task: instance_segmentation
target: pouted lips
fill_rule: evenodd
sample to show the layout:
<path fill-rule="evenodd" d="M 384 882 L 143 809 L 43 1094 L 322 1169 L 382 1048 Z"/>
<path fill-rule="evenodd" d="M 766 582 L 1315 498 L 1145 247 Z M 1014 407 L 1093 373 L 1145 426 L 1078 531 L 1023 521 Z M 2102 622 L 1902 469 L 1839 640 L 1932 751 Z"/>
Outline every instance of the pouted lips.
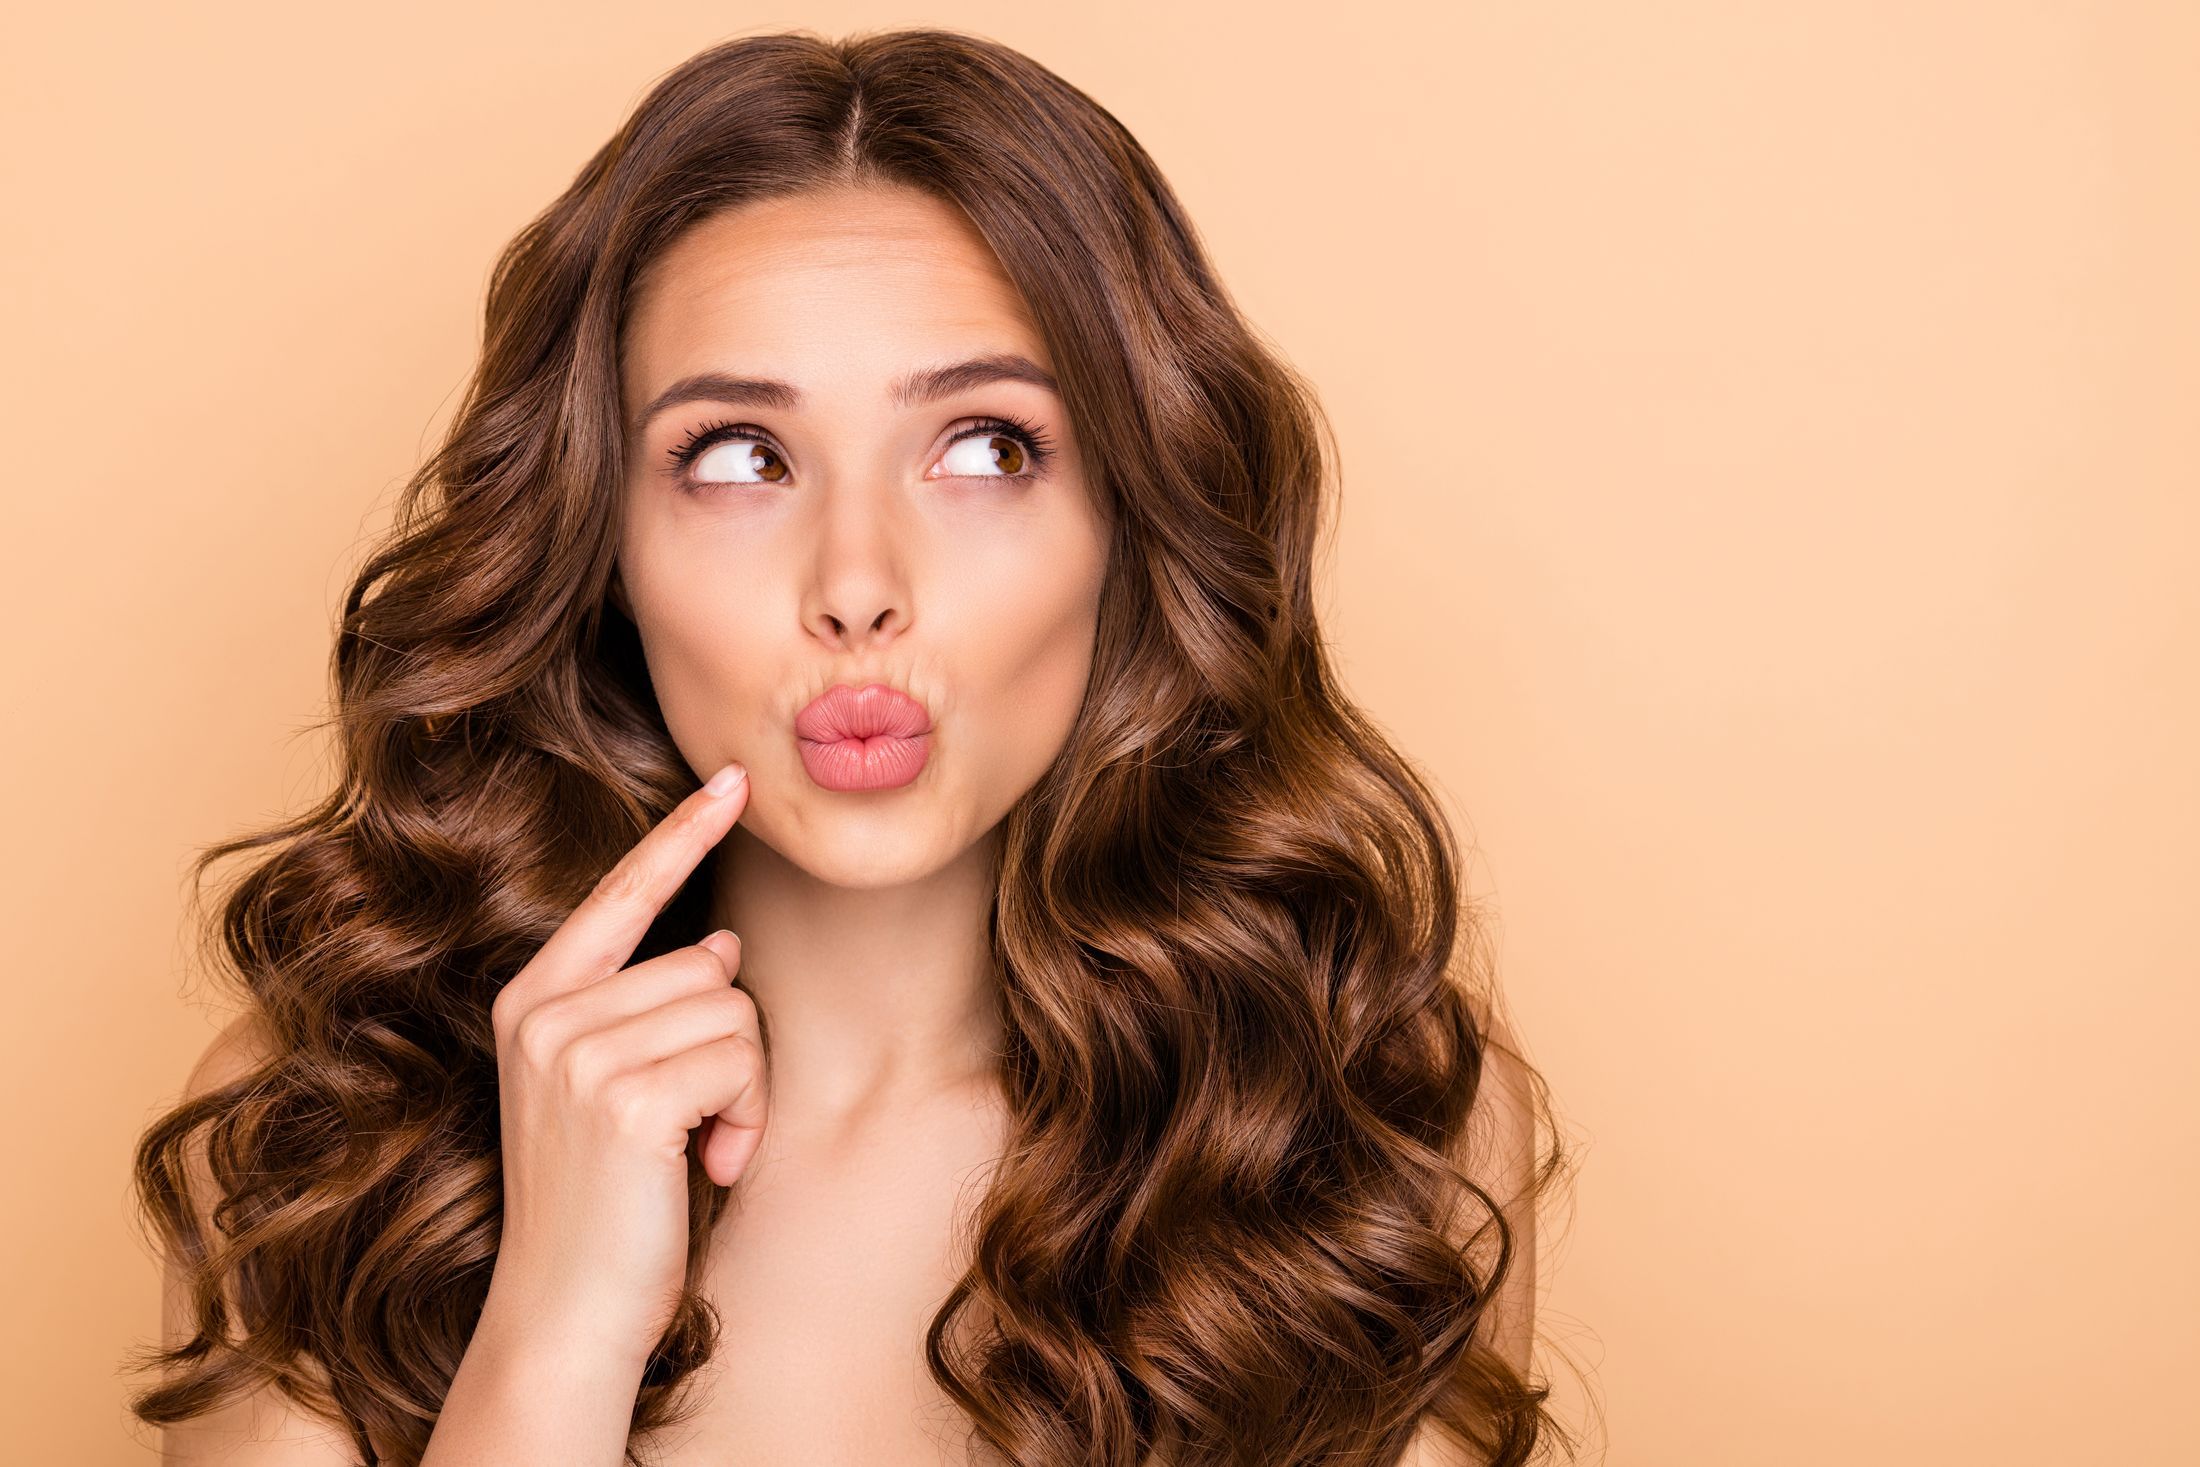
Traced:
<path fill-rule="evenodd" d="M 807 704 L 795 718 L 799 752 L 813 781 L 827 789 L 843 791 L 887 789 L 906 784 L 921 770 L 929 755 L 931 724 L 928 712 L 918 700 L 884 683 L 873 683 L 860 688 L 838 683 Z"/>

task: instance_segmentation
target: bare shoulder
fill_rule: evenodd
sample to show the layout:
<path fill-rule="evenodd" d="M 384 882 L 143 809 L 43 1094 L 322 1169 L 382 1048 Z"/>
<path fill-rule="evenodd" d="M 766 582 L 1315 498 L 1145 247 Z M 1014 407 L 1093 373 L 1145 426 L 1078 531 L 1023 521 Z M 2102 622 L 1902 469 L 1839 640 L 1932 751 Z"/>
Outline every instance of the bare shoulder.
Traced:
<path fill-rule="evenodd" d="M 332 1425 L 312 1419 L 270 1387 L 232 1398 L 219 1408 L 162 1430 L 162 1467 L 356 1467 L 359 1457 L 346 1436 Z"/>
<path fill-rule="evenodd" d="M 358 1460 L 349 1438 L 332 1424 L 310 1416 L 271 1385 L 249 1393 L 233 1396 L 217 1408 L 161 1430 L 162 1467 L 346 1467 Z M 275 1054 L 276 1037 L 257 1014 L 248 1013 L 228 1022 L 209 1042 L 193 1065 L 185 1086 L 185 1098 L 198 1098 L 249 1076 Z M 194 1331 L 189 1282 L 174 1259 L 163 1267 L 161 1321 L 162 1344 L 171 1348 L 186 1341 Z M 199 1132 L 184 1164 L 200 1228 L 210 1234 L 215 1182 L 204 1152 L 204 1132 Z"/>
<path fill-rule="evenodd" d="M 1468 1174 L 1488 1191 L 1510 1226 L 1514 1257 L 1490 1304 L 1484 1339 L 1523 1375 L 1530 1369 L 1533 1341 L 1536 1270 L 1536 1211 L 1539 1161 L 1537 1082 L 1520 1039 L 1494 1009 L 1484 1017 L 1481 1079 L 1466 1136 Z"/>
<path fill-rule="evenodd" d="M 1535 1208 L 1539 1162 L 1537 1084 L 1518 1037 L 1498 1013 L 1476 1007 L 1482 1045 L 1481 1074 L 1469 1120 L 1458 1141 L 1453 1159 L 1503 1213 L 1510 1229 L 1513 1254 L 1507 1273 L 1486 1305 L 1476 1333 L 1481 1343 L 1525 1377 L 1531 1370 L 1535 1324 Z M 1484 1459 L 1431 1417 L 1422 1420 L 1397 1467 L 1484 1467 Z M 1479 1207 L 1465 1220 L 1461 1235 L 1488 1217 Z"/>
<path fill-rule="evenodd" d="M 250 1074 L 274 1054 L 276 1039 L 263 1017 L 254 1010 L 231 1019 L 212 1037 L 194 1064 L 186 1084 L 186 1095 L 193 1098 L 232 1083 Z"/>
<path fill-rule="evenodd" d="M 1462 1137 L 1462 1160 L 1475 1180 L 1492 1191 L 1496 1201 L 1509 1209 L 1513 1203 L 1528 1201 L 1525 1195 L 1533 1183 L 1537 1156 L 1537 1097 L 1534 1077 L 1519 1039 L 1502 1016 L 1492 1012 L 1481 1016 L 1482 1051 L 1480 1080 L 1468 1126 Z"/>

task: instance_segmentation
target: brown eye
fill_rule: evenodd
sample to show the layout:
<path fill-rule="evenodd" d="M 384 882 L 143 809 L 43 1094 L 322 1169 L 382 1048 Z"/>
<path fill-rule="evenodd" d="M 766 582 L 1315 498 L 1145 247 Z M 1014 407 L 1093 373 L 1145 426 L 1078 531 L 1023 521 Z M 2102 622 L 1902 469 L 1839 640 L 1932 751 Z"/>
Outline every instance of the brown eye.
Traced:
<path fill-rule="evenodd" d="M 785 462 L 774 449 L 758 441 L 741 438 L 724 438 L 694 458 L 694 470 L 697 480 L 708 483 L 782 482 L 787 472 Z M 726 476 L 712 473 L 710 467 L 715 463 Z"/>
<path fill-rule="evenodd" d="M 956 476 L 975 477 L 1015 477 L 1026 472 L 1029 456 L 1023 443 L 1015 436 L 1003 433 L 974 433 L 955 440 L 943 461 L 946 473 Z"/>

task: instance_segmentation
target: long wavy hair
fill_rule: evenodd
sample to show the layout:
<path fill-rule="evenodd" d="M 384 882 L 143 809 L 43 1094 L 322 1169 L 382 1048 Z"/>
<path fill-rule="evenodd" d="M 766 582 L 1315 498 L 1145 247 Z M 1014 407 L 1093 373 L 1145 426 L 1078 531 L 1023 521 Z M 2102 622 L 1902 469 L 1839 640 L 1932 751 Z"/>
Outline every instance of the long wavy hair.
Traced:
<path fill-rule="evenodd" d="M 1068 82 L 1006 46 L 955 31 L 915 28 L 827 40 L 806 32 L 740 37 L 669 71 L 561 195 L 509 244 L 492 272 L 479 362 L 444 440 L 402 490 L 393 526 L 348 585 L 333 655 L 336 788 L 305 814 L 202 849 L 191 870 L 259 850 L 203 930 L 269 1039 L 245 1075 L 189 1097 L 150 1124 L 134 1155 L 142 1218 L 188 1283 L 196 1333 L 134 1361 L 160 1375 L 129 1402 L 140 1421 L 163 1426 L 267 1384 L 346 1431 L 366 1462 L 417 1462 L 480 1312 L 500 1238 L 500 1148 L 492 999 L 616 859 L 696 784 L 655 704 L 636 629 L 607 597 L 623 468 L 617 344 L 640 271 L 690 223 L 745 201 L 828 184 L 913 184 L 962 209 L 1034 312 L 1079 441 L 1109 444 L 1090 475 L 1116 522 L 1091 680 L 1067 747 L 1007 816 L 991 931 L 1008 1037 L 999 1075 L 1014 1119 L 972 1234 L 971 1263 L 930 1322 L 927 1367 L 1001 1460 L 1032 1467 L 1090 1464 L 1394 1464 L 1424 1414 L 1506 1467 L 1568 1441 L 1547 1408 L 1548 1386 L 1515 1371 L 1476 1325 L 1518 1255 L 1500 1200 L 1464 1162 L 1497 1002 L 1452 832 L 1423 779 L 1339 690 L 1317 626 L 1312 573 L 1336 443 L 1310 389 L 1242 319 L 1154 162 L 1116 118 Z M 729 1197 L 692 1164 L 689 1288 L 643 1379 L 633 1433 L 682 1421 L 720 1321 L 695 1285 L 705 1239 Z M 714 854 L 660 916 L 636 960 L 701 938 Z M 1527 1206 L 1560 1170 L 1564 1149 L 1533 1070 L 1537 1144 Z"/>

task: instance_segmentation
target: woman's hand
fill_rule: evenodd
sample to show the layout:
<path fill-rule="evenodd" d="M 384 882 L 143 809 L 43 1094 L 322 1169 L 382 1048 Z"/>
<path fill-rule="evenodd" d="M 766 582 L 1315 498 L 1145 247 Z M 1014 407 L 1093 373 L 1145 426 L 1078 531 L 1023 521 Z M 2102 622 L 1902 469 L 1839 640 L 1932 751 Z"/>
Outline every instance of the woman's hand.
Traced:
<path fill-rule="evenodd" d="M 731 1186 L 760 1146 L 766 1120 L 767 1078 L 754 1001 L 733 983 L 741 960 L 739 939 L 725 931 L 630 967 L 622 967 L 658 913 L 746 807 L 746 772 L 731 764 L 712 783 L 691 795 L 616 864 L 500 993 L 492 1006 L 499 1071 L 504 1198 L 502 1238 L 491 1286 L 492 1303 L 506 1321 L 524 1320 L 527 1332 L 559 1331 L 563 1355 L 609 1353 L 638 1371 L 671 1321 L 685 1279 L 688 1232 L 687 1134 L 703 1124 L 701 1160 L 712 1181 Z"/>

